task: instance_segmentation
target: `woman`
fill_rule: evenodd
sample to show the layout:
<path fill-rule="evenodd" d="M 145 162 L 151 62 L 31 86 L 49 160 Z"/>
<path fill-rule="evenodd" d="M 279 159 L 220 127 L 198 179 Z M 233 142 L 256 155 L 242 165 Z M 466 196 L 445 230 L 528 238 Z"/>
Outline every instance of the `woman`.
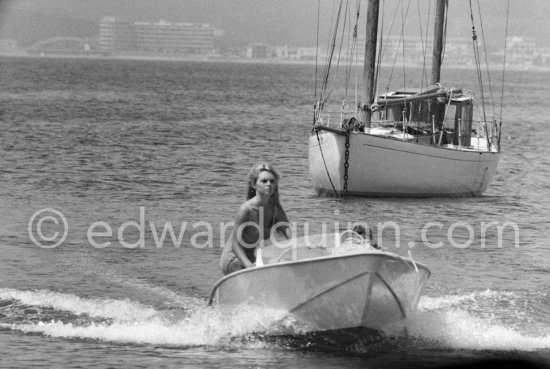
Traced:
<path fill-rule="evenodd" d="M 278 190 L 278 184 L 279 176 L 275 169 L 269 163 L 263 163 L 254 166 L 249 175 L 247 201 L 241 205 L 236 216 L 231 241 L 225 245 L 220 262 L 223 274 L 229 274 L 242 269 L 253 267 L 256 260 L 255 251 L 261 241 L 269 239 L 273 230 L 279 232 L 288 239 L 292 236 L 288 224 L 288 219 L 279 201 Z"/>

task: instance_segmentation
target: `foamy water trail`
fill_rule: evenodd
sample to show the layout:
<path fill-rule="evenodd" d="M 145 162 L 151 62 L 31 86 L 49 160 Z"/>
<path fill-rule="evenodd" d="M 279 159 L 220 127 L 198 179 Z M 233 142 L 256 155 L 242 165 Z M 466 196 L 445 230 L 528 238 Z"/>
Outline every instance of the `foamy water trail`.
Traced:
<path fill-rule="evenodd" d="M 41 333 L 49 336 L 91 339 L 115 342 L 184 346 L 210 346 L 225 345 L 234 337 L 242 337 L 252 333 L 278 334 L 287 329 L 293 333 L 305 333 L 305 329 L 296 324 L 285 312 L 242 305 L 234 309 L 209 308 L 204 301 L 199 305 L 194 297 L 190 301 L 192 306 L 184 306 L 180 308 L 160 309 L 127 299 L 87 298 L 45 290 L 23 291 L 12 289 L 0 289 L 0 302 L 15 301 L 16 317 L 10 320 L 10 324 L 2 323 L 0 327 L 25 332 Z M 523 329 L 504 323 L 498 319 L 488 318 L 486 312 L 479 313 L 480 308 L 502 299 L 514 301 L 514 293 L 489 291 L 434 297 L 423 297 L 419 304 L 419 311 L 406 321 L 409 337 L 421 350 L 423 346 L 475 350 L 532 351 L 550 349 L 550 327 L 543 327 L 534 334 L 529 334 Z M 26 312 L 29 307 L 49 308 L 57 313 L 48 315 L 48 311 L 32 316 Z M 499 311 L 490 312 L 498 317 Z M 185 301 L 185 297 L 181 297 L 180 301 Z"/>
<path fill-rule="evenodd" d="M 141 320 L 146 319 L 156 314 L 155 310 L 151 308 L 134 301 L 124 300 L 117 300 L 104 298 L 100 299 L 94 299 L 84 298 L 71 294 L 65 294 L 46 290 L 30 291 L 23 291 L 12 289 L 0 289 L 0 300 L 16 300 L 25 305 L 41 307 L 50 307 L 59 310 L 63 310 L 71 312 L 75 314 L 85 314 L 91 317 L 97 317 L 110 318 L 120 320 Z"/>
<path fill-rule="evenodd" d="M 464 303 L 475 303 L 481 299 L 493 298 L 504 295 L 513 296 L 513 292 L 507 292 L 486 290 L 479 292 L 474 292 L 458 295 L 447 295 L 435 297 L 422 296 L 419 302 L 418 309 L 422 311 L 433 310 L 455 306 Z"/>
<path fill-rule="evenodd" d="M 54 322 L 40 322 L 36 324 L 17 324 L 11 325 L 12 329 L 20 330 L 26 332 L 38 332 L 54 337 L 74 337 L 128 343 L 144 343 L 164 345 L 190 346 L 217 345 L 235 336 L 243 336 L 250 333 L 269 329 L 274 317 L 273 312 L 259 312 L 243 311 L 241 316 L 233 316 L 229 317 L 216 311 L 206 309 L 187 318 L 176 321 L 167 320 L 161 317 L 130 323 L 119 322 L 107 323 L 92 323 L 88 325 L 80 326 L 72 323 Z"/>
<path fill-rule="evenodd" d="M 479 302 L 484 300 L 497 301 L 504 297 L 513 301 L 514 292 L 488 291 L 477 292 L 461 295 L 451 295 L 439 297 L 423 297 L 419 304 L 419 311 L 407 321 L 408 332 L 410 336 L 435 345 L 458 349 L 483 350 L 532 351 L 550 348 L 550 327 L 539 327 L 537 334 L 530 334 L 522 327 L 502 323 L 499 314 L 512 314 L 508 309 L 504 312 L 492 307 L 494 311 L 475 311 L 484 306 Z"/>
<path fill-rule="evenodd" d="M 9 324 L 0 324 L 1 327 L 19 331 L 41 333 L 54 337 L 69 337 L 101 340 L 128 343 L 144 343 L 164 345 L 193 346 L 224 344 L 232 337 L 245 335 L 256 332 L 266 332 L 273 328 L 274 323 L 284 321 L 285 313 L 268 309 L 262 309 L 243 306 L 236 309 L 216 309 L 207 307 L 205 301 L 202 308 L 194 308 L 190 314 L 187 309 L 175 310 L 158 310 L 135 301 L 106 299 L 88 299 L 69 294 L 65 294 L 48 291 L 21 291 L 9 289 L 0 289 L 0 300 L 14 300 L 24 305 L 23 309 L 29 306 L 48 307 L 73 313 L 109 319 L 109 321 L 82 321 L 82 319 L 60 320 L 43 319 L 37 322 L 22 321 Z"/>

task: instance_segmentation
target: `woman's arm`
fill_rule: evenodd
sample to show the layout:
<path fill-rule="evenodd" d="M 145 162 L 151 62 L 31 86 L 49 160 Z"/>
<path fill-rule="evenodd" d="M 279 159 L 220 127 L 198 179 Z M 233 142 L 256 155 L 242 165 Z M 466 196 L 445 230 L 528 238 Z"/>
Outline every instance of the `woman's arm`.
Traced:
<path fill-rule="evenodd" d="M 250 221 L 250 217 L 248 207 L 243 204 L 239 209 L 235 219 L 232 244 L 232 249 L 235 254 L 243 267 L 246 268 L 253 266 L 253 263 L 249 260 L 244 251 L 243 247 L 239 242 L 239 237 L 242 241 L 243 237 L 242 232 L 244 228 L 240 226 L 249 221 Z"/>

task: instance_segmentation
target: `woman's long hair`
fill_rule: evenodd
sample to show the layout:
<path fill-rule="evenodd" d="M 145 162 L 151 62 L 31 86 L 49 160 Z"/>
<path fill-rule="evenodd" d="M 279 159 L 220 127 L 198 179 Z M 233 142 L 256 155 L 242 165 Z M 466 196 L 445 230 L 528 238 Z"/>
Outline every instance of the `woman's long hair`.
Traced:
<path fill-rule="evenodd" d="M 276 181 L 274 191 L 270 199 L 273 204 L 282 209 L 279 198 L 278 187 L 278 182 L 280 177 L 278 173 L 273 166 L 269 163 L 259 163 L 261 164 L 254 165 L 249 173 L 248 184 L 247 199 L 251 199 L 256 195 L 256 191 L 253 186 L 256 182 L 261 172 L 264 171 L 270 172 L 275 178 Z"/>

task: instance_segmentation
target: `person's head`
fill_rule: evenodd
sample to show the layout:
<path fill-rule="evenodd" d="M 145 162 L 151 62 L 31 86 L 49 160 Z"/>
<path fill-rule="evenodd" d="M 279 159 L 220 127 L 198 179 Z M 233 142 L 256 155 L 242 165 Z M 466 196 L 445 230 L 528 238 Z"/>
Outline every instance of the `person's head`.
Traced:
<path fill-rule="evenodd" d="M 264 172 L 270 173 L 275 179 L 275 184 L 273 193 L 271 197 L 275 204 L 279 205 L 278 192 L 278 187 L 279 175 L 275 169 L 271 164 L 267 163 L 259 163 L 261 164 L 254 165 L 249 173 L 247 199 L 253 198 L 256 194 L 256 189 L 257 183 L 261 176 L 261 173 Z"/>

